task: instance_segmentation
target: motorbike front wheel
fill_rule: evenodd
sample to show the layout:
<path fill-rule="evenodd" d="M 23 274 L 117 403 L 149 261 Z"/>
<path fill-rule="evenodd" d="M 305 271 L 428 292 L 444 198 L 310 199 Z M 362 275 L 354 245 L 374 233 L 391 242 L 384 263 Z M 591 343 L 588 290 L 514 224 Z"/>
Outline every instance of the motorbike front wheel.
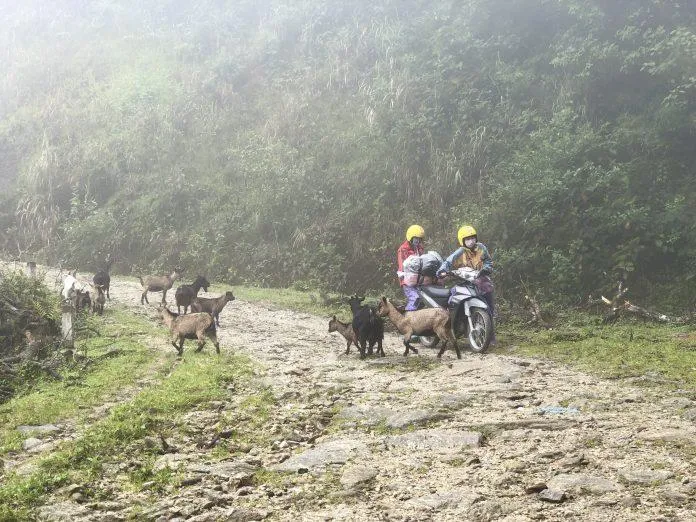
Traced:
<path fill-rule="evenodd" d="M 470 309 L 472 329 L 469 332 L 468 337 L 472 352 L 481 353 L 487 349 L 491 340 L 493 332 L 493 325 L 492 320 L 487 310 L 475 307 Z"/>

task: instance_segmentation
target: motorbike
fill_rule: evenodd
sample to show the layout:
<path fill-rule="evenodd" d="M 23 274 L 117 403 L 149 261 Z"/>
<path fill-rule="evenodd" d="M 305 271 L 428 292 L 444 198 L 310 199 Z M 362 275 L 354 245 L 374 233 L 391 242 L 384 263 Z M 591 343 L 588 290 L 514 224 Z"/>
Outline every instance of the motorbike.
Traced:
<path fill-rule="evenodd" d="M 455 283 L 450 289 L 436 286 L 421 286 L 417 288 L 420 298 L 419 308 L 440 308 L 448 311 L 450 315 L 452 332 L 456 339 L 467 337 L 473 352 L 482 353 L 488 348 L 493 334 L 493 322 L 489 308 L 485 301 L 481 298 L 474 282 L 479 275 L 477 271 L 466 268 L 459 268 L 447 274 L 448 278 Z M 422 335 L 419 342 L 426 347 L 435 347 L 440 340 L 437 336 Z"/>

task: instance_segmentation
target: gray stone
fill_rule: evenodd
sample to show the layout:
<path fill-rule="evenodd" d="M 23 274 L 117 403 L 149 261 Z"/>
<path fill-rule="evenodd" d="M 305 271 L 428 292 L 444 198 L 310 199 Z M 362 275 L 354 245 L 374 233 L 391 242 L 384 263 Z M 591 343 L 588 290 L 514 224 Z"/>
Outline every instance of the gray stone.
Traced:
<path fill-rule="evenodd" d="M 540 492 L 548 489 L 546 484 L 542 482 L 538 482 L 540 483 L 535 483 L 525 487 L 525 493 L 529 494 L 540 493 Z"/>
<path fill-rule="evenodd" d="M 224 512 L 224 516 L 219 518 L 228 522 L 248 522 L 262 520 L 266 517 L 265 513 L 245 508 L 235 507 Z"/>
<path fill-rule="evenodd" d="M 87 519 L 91 513 L 91 510 L 84 506 L 71 501 L 65 501 L 61 502 L 52 502 L 37 509 L 38 519 L 54 522 L 72 522 L 78 519 Z"/>
<path fill-rule="evenodd" d="M 619 476 L 629 483 L 648 485 L 658 482 L 662 482 L 674 476 L 672 472 L 665 470 L 635 469 L 627 469 L 619 471 Z"/>
<path fill-rule="evenodd" d="M 48 433 L 52 433 L 60 431 L 60 428 L 54 425 L 50 424 L 44 425 L 23 425 L 16 427 L 17 431 L 24 434 L 31 433 L 39 433 L 43 434 Z"/>
<path fill-rule="evenodd" d="M 368 447 L 363 443 L 355 440 L 347 439 L 340 439 L 323 443 L 298 455 L 295 455 L 283 462 L 275 465 L 270 469 L 277 471 L 297 472 L 316 471 L 320 471 L 332 464 L 344 464 L 351 458 L 366 455 L 370 453 Z"/>
<path fill-rule="evenodd" d="M 465 502 L 469 507 L 473 502 L 476 495 L 472 493 L 454 490 L 456 491 L 438 492 L 406 501 L 405 506 L 410 509 L 433 511 L 449 508 L 455 508 L 459 507 Z"/>
<path fill-rule="evenodd" d="M 189 458 L 186 454 L 164 454 L 156 459 L 153 465 L 153 471 L 161 471 L 167 468 L 174 470 L 176 470 L 187 462 Z"/>
<path fill-rule="evenodd" d="M 576 493 L 580 493 L 587 492 L 595 494 L 602 494 L 617 491 L 621 489 L 619 485 L 609 480 L 599 477 L 583 474 L 560 474 L 547 481 L 548 488 L 552 490 L 569 491 Z"/>
<path fill-rule="evenodd" d="M 224 461 L 211 466 L 209 470 L 210 475 L 226 479 L 245 480 L 251 477 L 259 468 L 258 466 L 245 461 Z"/>
<path fill-rule="evenodd" d="M 688 501 L 689 497 L 686 493 L 677 489 L 671 488 L 665 488 L 660 491 L 660 494 L 668 504 L 675 506 L 681 506 Z"/>
<path fill-rule="evenodd" d="M 439 399 L 440 404 L 444 407 L 453 410 L 457 410 L 461 409 L 465 407 L 471 402 L 472 394 L 458 393 L 456 394 L 449 394 L 441 396 Z"/>
<path fill-rule="evenodd" d="M 346 489 L 352 489 L 375 478 L 378 473 L 377 469 L 369 466 L 356 465 L 345 468 L 340 480 L 341 485 Z"/>
<path fill-rule="evenodd" d="M 637 392 L 626 395 L 618 401 L 626 403 L 640 403 L 644 402 L 644 400 L 643 395 Z"/>
<path fill-rule="evenodd" d="M 551 489 L 545 489 L 538 493 L 538 497 L 540 500 L 552 503 L 559 503 L 563 502 L 566 498 L 565 492 Z"/>
<path fill-rule="evenodd" d="M 423 425 L 433 421 L 445 419 L 450 417 L 450 415 L 424 410 L 413 410 L 409 411 L 403 411 L 394 413 L 386 418 L 386 427 L 394 429 L 402 429 L 411 426 Z"/>
<path fill-rule="evenodd" d="M 655 441 L 670 442 L 681 441 L 690 442 L 696 438 L 696 432 L 692 431 L 673 429 L 669 429 L 667 430 L 649 430 L 638 433 L 637 438 L 647 441 Z"/>
<path fill-rule="evenodd" d="M 26 451 L 33 450 L 31 449 L 36 448 L 45 443 L 41 440 L 36 438 L 27 438 L 23 443 L 23 449 Z"/>
<path fill-rule="evenodd" d="M 394 413 L 393 409 L 385 408 L 375 408 L 358 405 L 345 408 L 340 412 L 339 417 L 348 420 L 356 421 L 367 426 L 374 426 L 379 424 L 385 420 L 386 418 Z"/>
<path fill-rule="evenodd" d="M 455 430 L 435 429 L 426 429 L 400 435 L 385 437 L 386 445 L 394 447 L 422 451 L 434 451 L 442 453 L 454 453 L 459 451 L 464 447 L 480 446 L 482 439 L 481 433 Z"/>

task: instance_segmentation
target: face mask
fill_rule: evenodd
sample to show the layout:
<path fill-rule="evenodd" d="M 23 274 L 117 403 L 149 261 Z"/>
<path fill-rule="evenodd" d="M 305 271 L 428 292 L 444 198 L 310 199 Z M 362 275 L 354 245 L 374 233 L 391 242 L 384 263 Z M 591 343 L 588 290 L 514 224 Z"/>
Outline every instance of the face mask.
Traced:
<path fill-rule="evenodd" d="M 477 240 L 474 238 L 467 238 L 464 243 L 467 248 L 472 249 L 476 246 Z"/>

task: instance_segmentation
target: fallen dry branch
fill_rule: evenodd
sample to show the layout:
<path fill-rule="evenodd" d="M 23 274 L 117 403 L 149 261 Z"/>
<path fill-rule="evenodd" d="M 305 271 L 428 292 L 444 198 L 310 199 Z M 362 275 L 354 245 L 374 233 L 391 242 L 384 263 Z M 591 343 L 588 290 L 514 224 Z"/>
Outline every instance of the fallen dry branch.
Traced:
<path fill-rule="evenodd" d="M 614 322 L 623 314 L 630 314 L 648 320 L 667 323 L 676 321 L 663 314 L 656 313 L 634 304 L 627 300 L 625 296 L 628 291 L 628 287 L 625 287 L 623 281 L 619 281 L 617 292 L 613 299 L 609 299 L 602 295 L 600 300 L 592 300 L 591 295 L 587 301 L 592 305 L 602 303 L 608 306 L 609 310 L 604 319 L 605 324 Z"/>

